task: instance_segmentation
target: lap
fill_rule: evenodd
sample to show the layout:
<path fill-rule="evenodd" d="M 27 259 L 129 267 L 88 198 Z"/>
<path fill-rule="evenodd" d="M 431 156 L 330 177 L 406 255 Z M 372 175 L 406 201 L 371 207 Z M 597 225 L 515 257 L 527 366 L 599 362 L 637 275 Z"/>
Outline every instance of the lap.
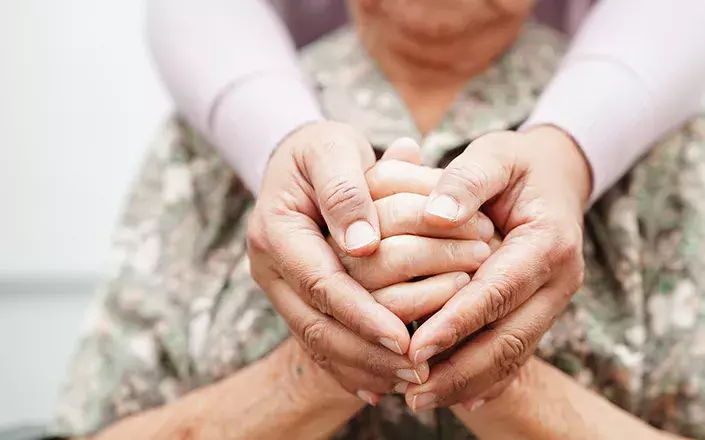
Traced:
<path fill-rule="evenodd" d="M 153 147 L 133 188 L 115 233 L 113 247 L 116 271 L 100 289 L 90 307 L 84 329 L 65 384 L 60 393 L 58 406 L 50 432 L 59 435 L 80 435 L 94 432 L 120 418 L 172 401 L 192 389 L 218 380 L 267 354 L 288 336 L 287 327 L 250 276 L 244 237 L 247 218 L 252 206 L 251 198 L 234 174 L 213 150 L 186 125 L 174 119 L 168 125 Z"/>
<path fill-rule="evenodd" d="M 700 118 L 658 145 L 643 159 L 589 211 L 586 217 L 585 240 L 586 277 L 584 286 L 541 344 L 539 354 L 625 409 L 661 428 L 693 436 L 705 438 L 705 119 Z"/>
<path fill-rule="evenodd" d="M 174 120 L 152 151 L 132 192 L 115 238 L 119 269 L 97 294 L 61 397 L 52 432 L 73 435 L 93 432 L 121 417 L 172 401 L 192 389 L 218 380 L 267 354 L 288 336 L 288 330 L 250 276 L 244 241 L 246 221 L 253 200 L 218 154 L 184 124 Z M 538 354 L 623 407 L 658 426 L 705 438 L 705 370 L 705 231 L 705 120 L 700 119 L 658 146 L 649 154 L 586 215 L 586 284 L 541 343 Z M 368 412 L 385 411 L 383 404 L 381 410 L 368 409 L 360 416 L 384 424 L 384 419 Z M 431 427 L 448 417 L 441 413 L 423 423 Z M 404 411 L 403 401 L 390 402 L 391 407 Z"/>

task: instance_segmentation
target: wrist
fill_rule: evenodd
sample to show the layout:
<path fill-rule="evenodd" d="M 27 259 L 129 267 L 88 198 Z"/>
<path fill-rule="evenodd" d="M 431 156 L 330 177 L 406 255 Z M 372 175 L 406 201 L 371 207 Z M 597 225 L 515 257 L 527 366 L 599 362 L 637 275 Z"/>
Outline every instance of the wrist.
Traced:
<path fill-rule="evenodd" d="M 250 76 L 231 84 L 215 99 L 209 114 L 207 133 L 214 145 L 219 146 L 224 158 L 235 170 L 243 181 L 254 194 L 258 193 L 268 160 L 277 145 L 291 133 L 300 127 L 314 121 L 323 120 L 315 98 L 303 80 L 286 72 L 263 72 L 262 74 Z M 275 102 L 288 102 L 288 106 L 276 106 Z"/>
<path fill-rule="evenodd" d="M 536 416 L 542 413 L 542 390 L 537 384 L 536 375 L 537 361 L 532 357 L 519 371 L 517 378 L 498 396 L 484 404 L 474 409 L 463 404 L 455 406 L 451 408 L 455 415 L 480 438 L 507 439 L 525 439 L 544 438 L 540 434 L 545 434 L 541 429 L 542 418 Z"/>
<path fill-rule="evenodd" d="M 572 136 L 555 125 L 535 125 L 526 130 L 526 135 L 536 139 L 530 144 L 543 149 L 547 171 L 553 173 L 560 171 L 567 184 L 565 188 L 569 189 L 570 194 L 579 205 L 581 212 L 587 205 L 591 195 L 593 183 L 592 169 L 588 160 L 580 147 Z"/>
<path fill-rule="evenodd" d="M 347 393 L 330 377 L 308 358 L 295 340 L 289 338 L 267 357 L 239 371 L 227 379 L 196 392 L 200 394 L 199 399 L 186 402 L 186 412 L 190 415 L 187 432 L 200 439 L 222 439 L 222 432 L 233 432 L 229 439 L 252 438 L 271 438 L 286 431 L 293 438 L 325 438 L 334 432 L 355 414 L 363 403 Z"/>
<path fill-rule="evenodd" d="M 276 368 L 281 368 L 281 364 L 289 366 L 287 371 L 289 391 L 296 399 L 304 401 L 314 408 L 350 408 L 356 411 L 364 404 L 356 397 L 344 390 L 335 379 L 315 363 L 296 340 L 291 338 L 283 344 L 281 355 L 278 359 L 271 359 Z"/>

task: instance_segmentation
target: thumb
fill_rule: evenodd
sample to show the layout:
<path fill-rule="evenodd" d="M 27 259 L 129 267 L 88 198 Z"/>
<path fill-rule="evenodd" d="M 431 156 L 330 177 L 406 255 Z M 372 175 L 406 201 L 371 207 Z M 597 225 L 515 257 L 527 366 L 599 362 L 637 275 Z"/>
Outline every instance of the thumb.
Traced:
<path fill-rule="evenodd" d="M 425 211 L 428 219 L 436 223 L 448 225 L 453 227 L 466 222 L 475 214 L 484 203 L 505 191 L 510 183 L 516 159 L 512 153 L 513 149 L 511 143 L 517 141 L 513 133 L 500 133 L 480 138 L 468 146 L 463 153 L 454 159 L 443 172 L 435 188 L 430 195 Z"/>
<path fill-rule="evenodd" d="M 353 256 L 364 256 L 373 253 L 379 245 L 380 238 L 378 216 L 365 177 L 365 172 L 375 164 L 374 151 L 365 138 L 347 125 L 333 122 L 324 122 L 311 129 L 323 131 L 311 133 L 317 140 L 308 144 L 304 151 L 303 158 L 304 164 L 303 169 L 314 190 L 316 201 L 332 237 L 341 249 Z"/>

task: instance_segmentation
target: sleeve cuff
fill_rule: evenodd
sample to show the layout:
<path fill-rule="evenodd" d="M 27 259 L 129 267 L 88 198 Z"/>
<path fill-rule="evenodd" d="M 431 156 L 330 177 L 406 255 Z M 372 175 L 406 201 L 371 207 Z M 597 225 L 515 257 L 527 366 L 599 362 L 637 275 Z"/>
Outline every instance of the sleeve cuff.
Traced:
<path fill-rule="evenodd" d="M 219 100 L 210 119 L 211 141 L 218 146 L 225 158 L 252 192 L 257 196 L 270 155 L 278 144 L 290 133 L 304 124 L 323 119 L 317 101 L 305 82 L 296 75 L 280 73 L 266 73 L 251 77 L 245 83 L 232 85 Z"/>
<path fill-rule="evenodd" d="M 615 62 L 605 59 L 584 59 L 574 61 L 564 66 L 542 95 L 533 113 L 521 129 L 525 129 L 533 126 L 548 124 L 556 126 L 571 135 L 581 148 L 592 169 L 593 185 L 590 201 L 590 205 L 613 185 L 650 146 L 650 142 L 656 137 L 654 114 L 648 89 L 633 72 Z"/>

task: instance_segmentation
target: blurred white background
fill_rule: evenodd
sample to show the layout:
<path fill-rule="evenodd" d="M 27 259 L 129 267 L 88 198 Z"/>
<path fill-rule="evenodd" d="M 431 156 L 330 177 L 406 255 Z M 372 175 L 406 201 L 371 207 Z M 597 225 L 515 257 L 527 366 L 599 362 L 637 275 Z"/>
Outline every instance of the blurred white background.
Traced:
<path fill-rule="evenodd" d="M 0 165 L 0 393 L 0 427 L 20 423 L 46 421 L 75 340 L 90 293 L 106 269 L 110 232 L 122 205 L 124 193 L 160 123 L 167 117 L 170 106 L 149 61 L 143 29 L 144 2 L 140 0 L 117 1 L 95 0 L 1 0 L 0 7 L 0 136 L 3 144 Z"/>

